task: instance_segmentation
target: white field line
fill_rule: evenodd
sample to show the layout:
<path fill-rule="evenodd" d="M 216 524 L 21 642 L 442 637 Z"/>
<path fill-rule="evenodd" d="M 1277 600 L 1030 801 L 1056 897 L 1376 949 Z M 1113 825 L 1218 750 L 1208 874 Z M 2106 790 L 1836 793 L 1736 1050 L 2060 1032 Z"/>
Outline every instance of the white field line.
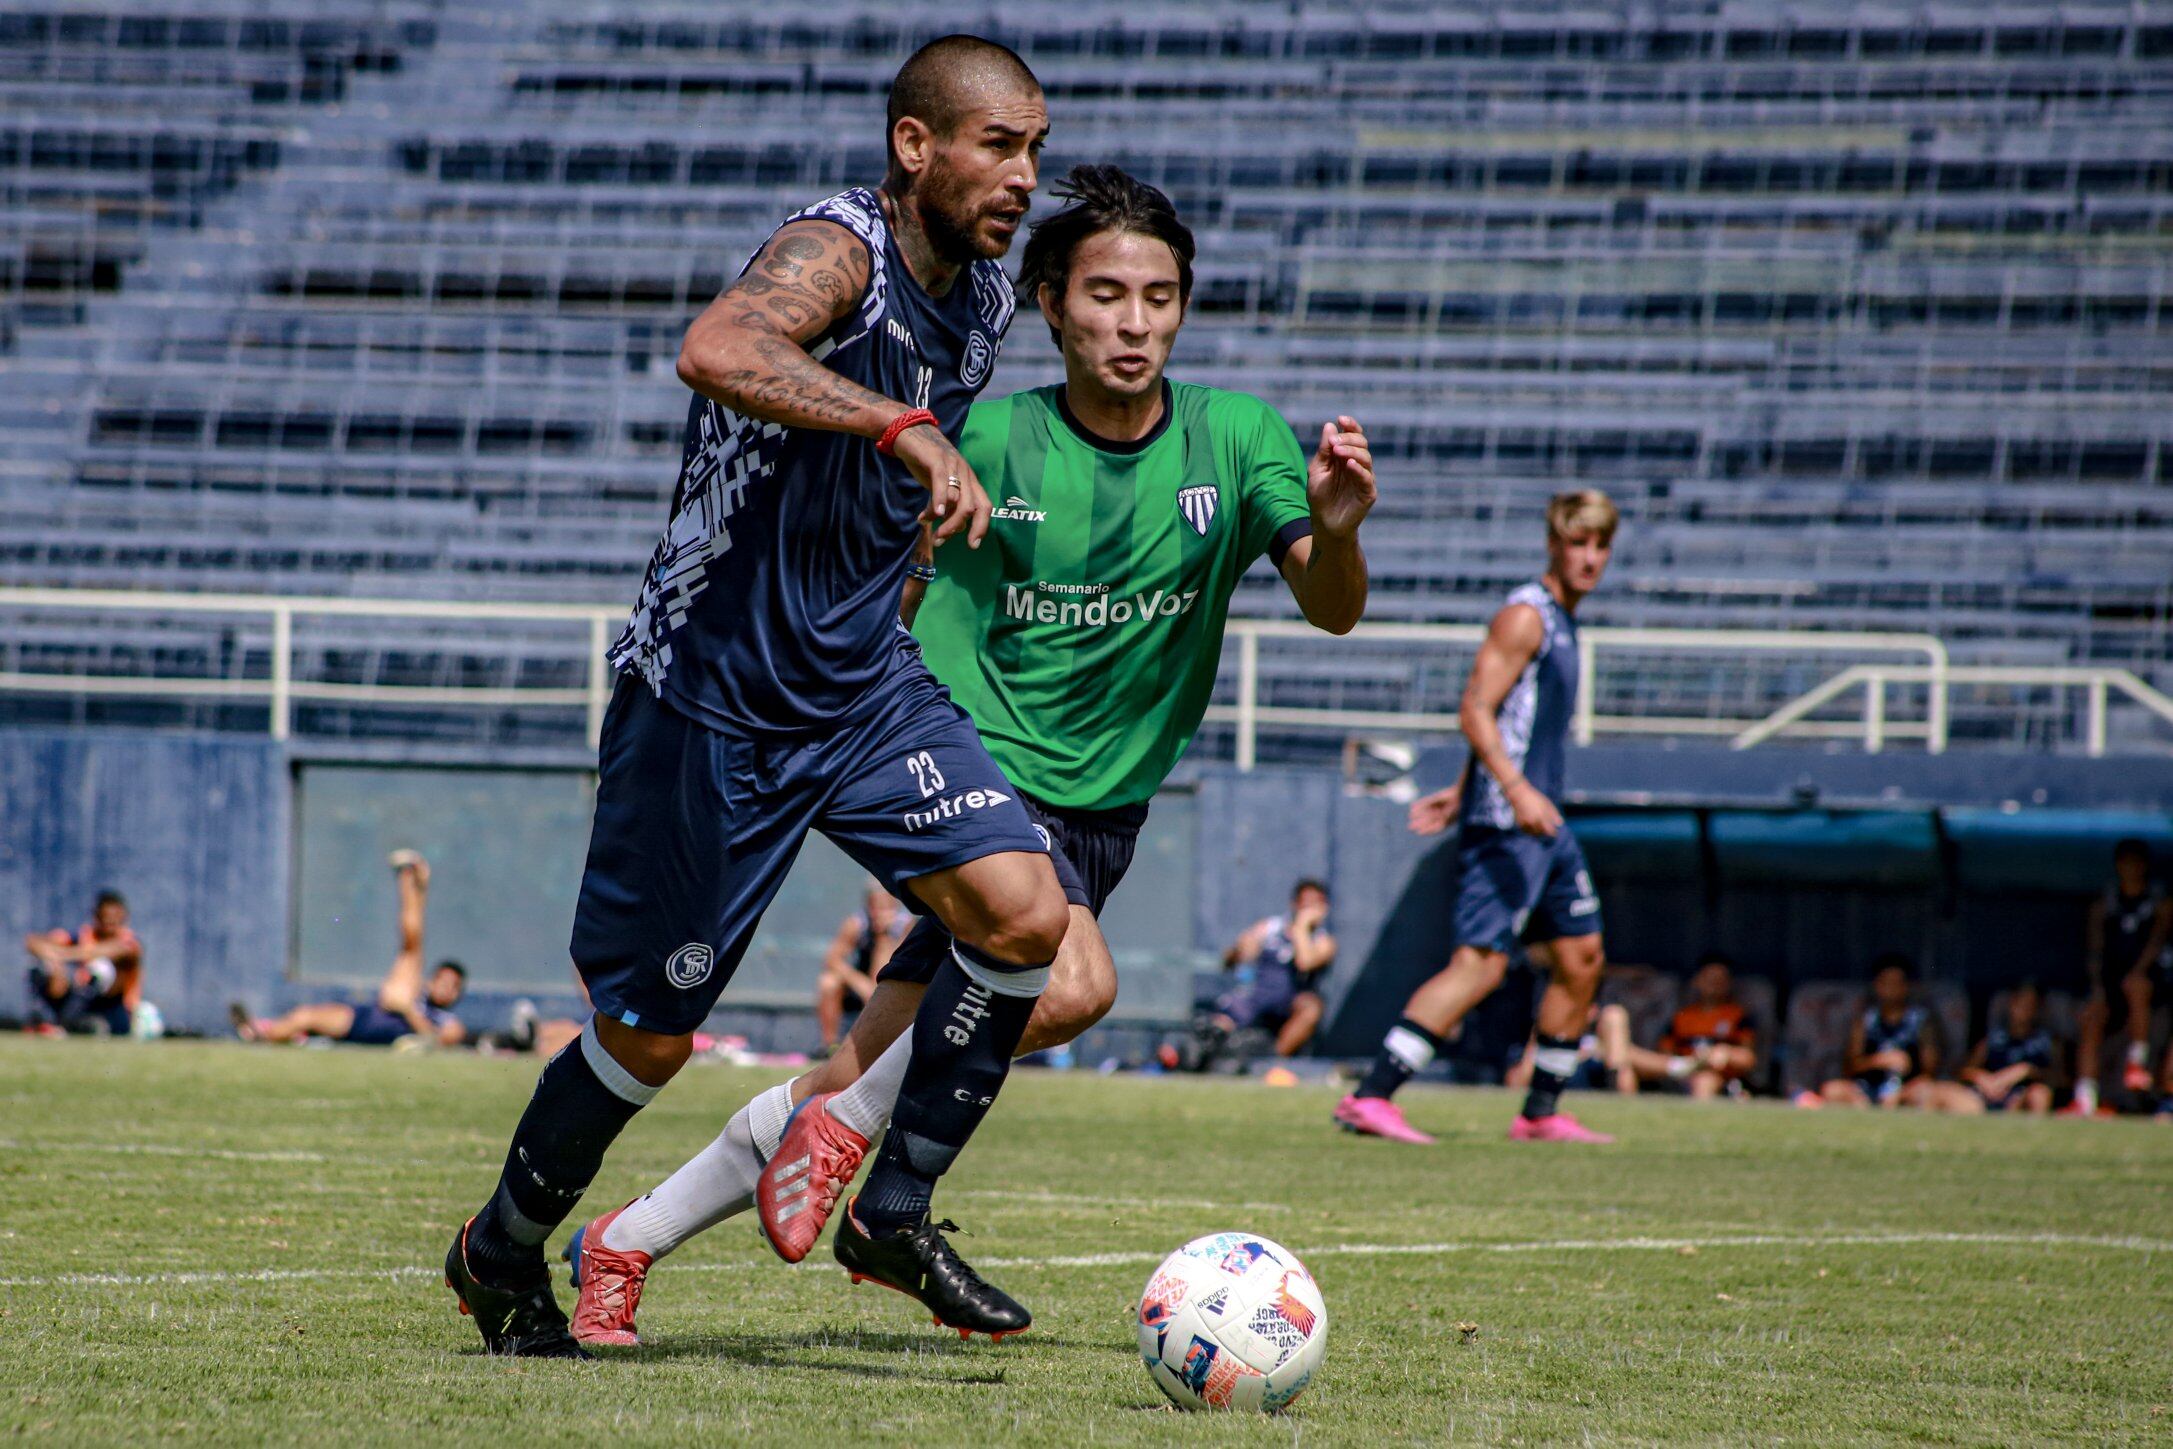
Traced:
<path fill-rule="evenodd" d="M 2173 1242 L 2138 1237 L 2033 1233 L 1918 1232 L 1900 1233 L 1765 1234 L 1706 1237 L 1591 1239 L 1405 1244 L 1357 1243 L 1327 1244 L 1299 1250 L 1301 1257 L 1481 1254 L 1538 1254 L 1600 1252 L 1680 1252 L 1686 1249 L 1877 1247 L 1936 1245 L 2081 1248 L 2113 1252 L 2173 1253 Z M 132 1273 L 80 1273 L 0 1278 L 0 1288 L 192 1285 L 261 1282 L 405 1280 L 440 1276 L 441 1268 L 403 1265 L 371 1269 L 336 1268 Z M 1164 1255 L 1150 1251 L 1091 1255 L 984 1259 L 982 1267 L 1014 1269 L 1094 1268 L 1158 1263 Z M 668 1270 L 674 1273 L 730 1273 L 770 1271 L 768 1259 L 747 1261 L 680 1264 Z"/>
<path fill-rule="evenodd" d="M 31 1154 L 65 1152 L 162 1156 L 179 1158 L 250 1162 L 324 1163 L 328 1159 L 321 1154 L 306 1151 L 217 1149 L 173 1146 L 165 1144 L 69 1142 L 65 1141 L 21 1141 L 0 1138 L 0 1150 L 17 1151 Z"/>

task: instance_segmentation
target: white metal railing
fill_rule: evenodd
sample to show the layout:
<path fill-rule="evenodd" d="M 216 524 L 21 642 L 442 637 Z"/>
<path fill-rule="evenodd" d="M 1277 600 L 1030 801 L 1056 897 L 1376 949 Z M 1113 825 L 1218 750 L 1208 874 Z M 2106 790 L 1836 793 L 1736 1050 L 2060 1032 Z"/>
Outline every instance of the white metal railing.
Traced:
<path fill-rule="evenodd" d="M 296 701 L 363 704 L 582 708 L 591 744 L 597 739 L 611 683 L 602 655 L 626 612 L 618 605 L 487 603 L 451 601 L 0 587 L 0 609 L 237 617 L 269 621 L 269 673 L 262 677 L 100 675 L 0 670 L 0 693 L 262 699 L 274 738 L 289 738 Z M 1881 751 L 1890 740 L 1920 740 L 1931 754 L 1947 749 L 1951 690 L 1960 685 L 2085 691 L 2085 750 L 2095 756 L 2106 750 L 2108 702 L 2117 693 L 2173 725 L 2173 700 L 2127 670 L 2112 666 L 1957 666 L 1940 639 L 1926 633 L 1590 628 L 1579 631 L 1582 680 L 1574 726 L 1580 744 L 1602 735 L 1712 735 L 1742 750 L 1782 736 L 1859 739 L 1866 751 Z M 315 617 L 585 625 L 585 680 L 581 688 L 302 682 L 293 678 L 294 620 Z M 1816 685 L 1761 717 L 1717 717 L 1712 714 L 1601 714 L 1596 710 L 1605 671 L 1626 656 L 1657 651 L 1681 655 L 1795 655 L 1799 661 L 1850 659 Z M 1262 641 L 1303 640 L 1330 645 L 1330 638 L 1300 621 L 1232 618 L 1227 627 L 1237 649 L 1237 698 L 1208 710 L 1209 720 L 1235 725 L 1237 764 L 1252 769 L 1261 727 L 1450 734 L 1459 728 L 1455 713 L 1277 706 L 1261 703 Z M 1477 646 L 1486 631 L 1477 625 L 1362 624 L 1345 637 L 1358 643 Z M 1899 686 L 1924 689 L 1922 718 L 1892 718 L 1888 691 Z M 1813 717 L 1859 688 L 1864 700 L 1858 719 Z"/>

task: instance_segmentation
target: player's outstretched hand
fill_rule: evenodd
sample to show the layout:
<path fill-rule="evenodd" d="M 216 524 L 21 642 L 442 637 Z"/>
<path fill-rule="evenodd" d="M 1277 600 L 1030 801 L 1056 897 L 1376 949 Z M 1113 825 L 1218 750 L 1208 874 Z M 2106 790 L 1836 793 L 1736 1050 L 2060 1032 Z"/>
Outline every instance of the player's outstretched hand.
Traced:
<path fill-rule="evenodd" d="M 1518 830 L 1542 838 L 1553 839 L 1561 828 L 1563 821 L 1559 810 L 1543 792 L 1525 781 L 1507 793 Z"/>
<path fill-rule="evenodd" d="M 1461 788 L 1459 784 L 1418 798 L 1409 806 L 1408 822 L 1411 833 L 1422 836 L 1438 835 L 1447 829 L 1457 816 L 1461 801 Z"/>
<path fill-rule="evenodd" d="M 969 547 L 978 548 L 989 527 L 991 505 L 972 467 L 937 428 L 924 424 L 906 429 L 896 443 L 895 454 L 930 492 L 930 502 L 922 517 L 934 523 L 933 536 L 938 545 L 964 530 Z"/>
<path fill-rule="evenodd" d="M 1347 415 L 1323 425 L 1320 442 L 1308 465 L 1307 492 L 1314 532 L 1339 537 L 1353 536 L 1378 498 L 1370 447 L 1358 421 Z"/>

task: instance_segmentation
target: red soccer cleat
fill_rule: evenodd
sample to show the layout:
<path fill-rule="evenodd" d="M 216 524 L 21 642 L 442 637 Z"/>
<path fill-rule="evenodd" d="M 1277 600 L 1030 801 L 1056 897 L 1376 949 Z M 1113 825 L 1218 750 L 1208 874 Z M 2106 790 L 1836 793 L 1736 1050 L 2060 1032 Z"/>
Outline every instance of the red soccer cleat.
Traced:
<path fill-rule="evenodd" d="M 607 1228 L 631 1203 L 604 1215 L 577 1230 L 564 1252 L 578 1296 L 570 1328 L 575 1339 L 585 1345 L 638 1346 L 639 1341 L 634 1319 L 648 1272 L 654 1257 L 646 1252 L 610 1250 L 603 1245 Z"/>
<path fill-rule="evenodd" d="M 1557 1112 L 1534 1120 L 1520 1116 L 1513 1120 L 1508 1136 L 1513 1141 L 1561 1142 L 1607 1144 L 1615 1140 L 1612 1136 L 1586 1128 L 1568 1113 Z"/>
<path fill-rule="evenodd" d="M 777 1150 L 759 1176 L 755 1197 L 764 1236 L 778 1256 L 788 1263 L 800 1263 L 813 1247 L 845 1187 L 852 1182 L 870 1145 L 866 1137 L 830 1116 L 826 1106 L 835 1093 L 813 1095 L 798 1106 L 788 1120 Z"/>

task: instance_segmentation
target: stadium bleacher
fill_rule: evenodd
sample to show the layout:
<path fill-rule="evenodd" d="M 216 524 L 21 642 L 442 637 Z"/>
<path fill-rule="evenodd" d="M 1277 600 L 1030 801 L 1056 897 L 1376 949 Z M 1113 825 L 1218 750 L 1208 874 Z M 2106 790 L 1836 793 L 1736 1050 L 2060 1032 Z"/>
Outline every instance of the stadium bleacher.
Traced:
<path fill-rule="evenodd" d="M 1970 662 L 2116 662 L 2173 688 L 2173 6 L 2079 1 L 2048 6 L 1709 3 L 1653 10 L 1527 0 L 1464 6 L 1048 3 L 844 6 L 817 22 L 648 0 L 597 7 L 320 0 L 270 16 L 240 1 L 52 3 L 0 12 L 0 569 L 11 583 L 614 603 L 628 599 L 668 502 L 685 402 L 671 366 L 682 327 L 786 209 L 881 170 L 880 91 L 899 58 L 929 35 L 966 27 L 1017 45 L 1045 79 L 1055 124 L 1048 166 L 1114 159 L 1169 190 L 1200 233 L 1203 266 L 1178 372 L 1268 396 L 1299 428 L 1356 411 L 1374 434 L 1387 492 L 1369 532 L 1376 618 L 1477 622 L 1534 564 L 1543 498 L 1573 483 L 1608 487 L 1630 519 L 1612 583 L 1588 611 L 1598 624 L 1929 631 Z M 296 665 L 308 680 L 580 684 L 585 640 L 538 631 L 476 641 L 353 621 L 311 627 Z M 214 671 L 269 644 L 232 626 L 42 617 L 0 629 L 0 669 Z M 1296 650 L 1264 672 L 1267 703 L 1442 709 L 1460 684 L 1458 660 Z M 1600 712 L 1771 709 L 1800 678 L 1663 660 L 1610 674 Z M 2054 731 L 2012 699 L 1955 715 L 1956 744 L 2028 748 Z M 1050 381 L 1055 357 L 1029 319 L 1004 355 L 997 390 Z M 1264 572 L 1239 598 L 1242 612 L 1286 613 L 1289 600 Z"/>

